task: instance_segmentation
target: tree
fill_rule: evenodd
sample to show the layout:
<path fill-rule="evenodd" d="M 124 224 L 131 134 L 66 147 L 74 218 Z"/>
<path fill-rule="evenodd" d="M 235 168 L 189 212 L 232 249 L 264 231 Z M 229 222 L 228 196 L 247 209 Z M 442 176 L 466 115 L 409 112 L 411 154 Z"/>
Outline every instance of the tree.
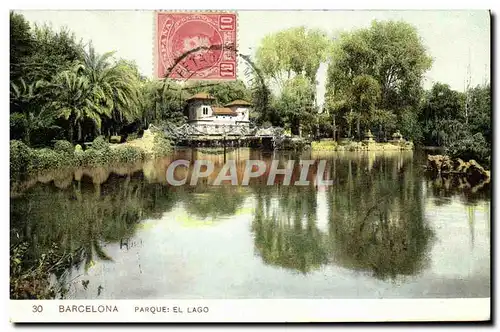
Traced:
<path fill-rule="evenodd" d="M 165 79 L 169 81 L 164 82 L 156 80 L 148 80 L 141 83 L 140 92 L 141 97 L 142 119 L 144 125 L 147 126 L 149 123 L 165 121 L 178 124 L 186 122 L 186 118 L 183 113 L 185 102 L 189 95 L 176 81 Z"/>
<path fill-rule="evenodd" d="M 292 28 L 268 35 L 263 39 L 257 51 L 256 58 L 256 66 L 262 70 L 263 75 L 272 78 L 279 88 L 283 88 L 286 81 L 290 79 L 295 75 L 302 75 L 312 82 L 316 82 L 316 74 L 321 63 L 326 60 L 328 49 L 330 46 L 330 42 L 326 34 L 322 30 L 306 29 L 304 26 Z"/>
<path fill-rule="evenodd" d="M 82 137 L 82 125 L 85 120 L 91 120 L 99 130 L 101 126 L 101 115 L 110 116 L 110 107 L 101 107 L 97 102 L 102 98 L 101 92 L 92 86 L 89 79 L 84 75 L 82 66 L 79 65 L 70 70 L 65 70 L 56 76 L 52 84 L 55 93 L 52 105 L 57 112 L 59 116 L 69 121 L 68 141 L 74 142 L 74 128 L 77 127 L 78 131 L 78 140 L 81 141 Z"/>
<path fill-rule="evenodd" d="M 114 63 L 112 57 L 115 52 L 108 52 L 101 55 L 96 53 L 94 47 L 90 44 L 87 52 L 84 52 L 83 73 L 88 79 L 94 95 L 97 97 L 96 104 L 103 108 L 108 108 L 103 112 L 110 115 L 110 119 L 106 122 L 107 128 L 112 130 L 115 135 L 119 132 L 123 123 L 127 122 L 131 122 L 140 117 L 139 96 L 139 74 L 137 68 L 132 64 L 123 60 Z"/>
<path fill-rule="evenodd" d="M 336 109 L 342 113 L 349 127 L 354 117 L 361 121 L 370 117 L 366 114 L 354 115 L 345 113 L 354 111 L 355 103 L 359 103 L 361 95 L 368 95 L 372 109 L 379 109 L 393 112 L 399 117 L 402 109 L 417 109 L 422 91 L 421 84 L 424 73 L 431 67 L 432 61 L 418 35 L 416 28 L 405 22 L 388 21 L 384 22 L 373 21 L 369 28 L 361 29 L 348 33 L 343 33 L 334 44 L 330 56 L 330 62 L 327 73 L 327 95 L 331 95 L 335 105 L 341 108 Z M 378 84 L 379 98 L 375 98 Z M 356 83 L 356 79 L 361 81 Z"/>
<path fill-rule="evenodd" d="M 196 81 L 189 85 L 184 88 L 186 90 L 190 93 L 193 94 L 200 92 L 205 92 L 209 94 L 214 97 L 217 103 L 221 105 L 224 105 L 231 102 L 235 100 L 242 100 L 251 101 L 251 92 L 244 82 L 240 80 L 234 81 L 206 82 Z"/>
<path fill-rule="evenodd" d="M 385 110 L 379 109 L 375 109 L 371 114 L 370 122 L 377 128 L 377 135 L 379 140 L 385 139 L 387 138 L 387 134 L 392 132 L 396 129 L 397 117 L 393 112 Z"/>
<path fill-rule="evenodd" d="M 25 20 L 24 16 L 11 11 L 10 14 L 10 81 L 16 81 L 22 77 L 26 73 L 25 64 L 28 58 L 34 50 L 34 41 L 29 23 L 29 22 Z"/>
<path fill-rule="evenodd" d="M 380 98 L 380 88 L 378 83 L 371 75 L 359 75 L 354 78 L 352 85 L 352 90 L 351 94 L 352 102 L 352 107 L 357 113 L 357 129 L 358 139 L 362 138 L 360 127 L 361 121 L 368 122 L 377 102 Z"/>
<path fill-rule="evenodd" d="M 448 85 L 440 83 L 435 83 L 432 88 L 427 94 L 423 103 L 422 110 L 420 114 L 420 121 L 423 125 L 423 135 L 427 144 L 442 146 L 445 140 L 449 135 L 450 128 L 445 123 L 445 121 L 456 119 L 465 121 L 464 114 L 464 102 L 465 98 L 459 93 L 450 89 Z"/>
<path fill-rule="evenodd" d="M 313 119 L 317 112 L 317 109 L 314 105 L 315 87 L 306 77 L 299 75 L 287 81 L 283 89 L 283 91 L 276 103 L 280 113 L 285 120 L 290 126 L 291 131 L 293 135 L 300 135 L 300 128 L 301 124 L 313 124 Z"/>
<path fill-rule="evenodd" d="M 83 60 L 83 50 L 81 42 L 77 42 L 75 35 L 65 28 L 59 31 L 55 31 L 50 27 L 46 25 L 40 27 L 35 25 L 33 31 L 33 45 L 34 51 L 23 61 L 22 68 L 22 77 L 28 81 L 44 80 L 49 81 L 58 73 L 64 70 L 70 69 L 75 63 Z"/>
<path fill-rule="evenodd" d="M 469 91 L 470 95 L 470 106 L 469 104 L 470 111 L 468 124 L 471 132 L 474 133 L 482 133 L 487 143 L 491 145 L 492 141 L 492 117 L 491 92 L 491 88 L 490 84 L 481 86 L 477 86 Z"/>
<path fill-rule="evenodd" d="M 18 109 L 22 110 L 22 113 L 15 113 L 11 115 L 11 119 L 18 118 L 22 124 L 22 129 L 24 130 L 23 139 L 28 146 L 31 145 L 31 134 L 36 130 L 42 128 L 49 128 L 53 126 L 54 118 L 54 113 L 47 106 L 45 101 L 46 99 L 47 82 L 40 80 L 34 83 L 27 84 L 22 77 L 17 83 L 11 82 L 11 105 Z"/>

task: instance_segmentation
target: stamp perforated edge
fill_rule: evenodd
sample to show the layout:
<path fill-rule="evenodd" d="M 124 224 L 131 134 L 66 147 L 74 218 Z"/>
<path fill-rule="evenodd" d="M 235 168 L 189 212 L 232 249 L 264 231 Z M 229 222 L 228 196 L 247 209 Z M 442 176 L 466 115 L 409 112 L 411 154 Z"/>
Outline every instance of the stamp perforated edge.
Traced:
<path fill-rule="evenodd" d="M 159 60 L 158 54 L 159 50 L 158 45 L 158 38 L 157 34 L 158 28 L 158 13 L 182 13 L 189 14 L 193 13 L 200 14 L 223 14 L 228 13 L 235 14 L 236 19 L 235 34 L 235 75 L 234 79 L 228 79 L 224 80 L 219 78 L 205 78 L 198 81 L 238 81 L 238 65 L 239 59 L 238 55 L 239 45 L 239 16 L 238 11 L 234 10 L 177 10 L 159 9 L 157 10 L 152 10 L 152 26 L 153 30 L 152 41 L 153 45 L 152 52 L 152 71 L 153 79 L 163 80 L 167 78 L 159 78 L 158 72 Z M 176 78 L 168 78 L 177 81 L 182 81 L 182 79 Z"/>

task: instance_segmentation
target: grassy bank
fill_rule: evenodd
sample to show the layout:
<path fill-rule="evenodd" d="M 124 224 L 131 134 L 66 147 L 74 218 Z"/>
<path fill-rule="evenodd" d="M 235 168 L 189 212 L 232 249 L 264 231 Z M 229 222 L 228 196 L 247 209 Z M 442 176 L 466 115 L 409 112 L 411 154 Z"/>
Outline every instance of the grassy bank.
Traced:
<path fill-rule="evenodd" d="M 32 149 L 20 141 L 14 140 L 10 141 L 10 168 L 11 180 L 17 179 L 26 174 L 65 168 L 107 166 L 115 164 L 132 163 L 152 158 L 161 157 L 171 152 L 172 146 L 170 141 L 160 134 L 154 134 L 147 132 L 142 138 L 121 144 L 110 144 L 102 137 L 97 137 L 92 143 L 90 148 L 83 150 L 80 145 L 73 146 L 69 141 L 57 141 L 52 148 Z"/>
<path fill-rule="evenodd" d="M 404 142 L 396 144 L 388 143 L 384 143 L 372 142 L 368 143 L 362 142 L 348 142 L 341 144 L 335 141 L 331 140 L 326 140 L 322 141 L 316 141 L 312 142 L 311 147 L 312 151 L 392 151 L 409 150 L 413 150 L 413 142 Z"/>

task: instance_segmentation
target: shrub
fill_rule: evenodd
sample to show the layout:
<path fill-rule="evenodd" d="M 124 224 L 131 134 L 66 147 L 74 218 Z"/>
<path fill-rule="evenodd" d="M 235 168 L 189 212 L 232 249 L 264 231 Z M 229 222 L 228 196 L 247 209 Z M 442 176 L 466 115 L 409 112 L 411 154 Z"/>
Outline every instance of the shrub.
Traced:
<path fill-rule="evenodd" d="M 168 154 L 172 151 L 172 146 L 171 141 L 170 141 L 165 137 L 163 133 L 156 133 L 153 140 L 153 153 L 155 157 L 159 157 L 164 156 Z"/>
<path fill-rule="evenodd" d="M 76 154 L 78 161 L 79 165 L 84 166 L 100 166 L 107 165 L 113 162 L 113 154 L 111 149 L 102 149 L 98 150 L 98 149 L 91 148 L 84 151 L 85 152 L 80 152 Z"/>
<path fill-rule="evenodd" d="M 54 146 L 54 150 L 58 152 L 70 154 L 73 154 L 74 151 L 73 146 L 69 141 L 63 140 L 59 140 L 55 142 Z"/>
<path fill-rule="evenodd" d="M 453 158 L 460 158 L 466 160 L 474 159 L 479 162 L 485 164 L 484 167 L 489 169 L 491 150 L 484 137 L 481 133 L 477 133 L 472 136 L 468 135 L 458 140 L 453 141 L 446 146 L 445 150 L 447 155 Z"/>
<path fill-rule="evenodd" d="M 16 140 L 12 140 L 10 143 L 10 173 L 11 177 L 16 177 L 21 174 L 27 172 L 31 158 L 32 153 L 30 148 L 25 144 L 21 141 Z"/>
<path fill-rule="evenodd" d="M 58 163 L 58 157 L 57 153 L 53 150 L 46 148 L 41 149 L 37 149 L 33 150 L 33 156 L 32 161 L 30 165 L 30 170 L 36 171 L 39 170 L 45 170 L 57 167 Z"/>
<path fill-rule="evenodd" d="M 37 171 L 54 169 L 75 166 L 75 160 L 72 155 L 65 153 L 58 152 L 54 150 L 46 148 L 34 150 L 33 149 L 31 161 L 29 168 L 30 171 Z"/>
<path fill-rule="evenodd" d="M 335 151 L 335 150 L 337 146 L 337 142 L 332 140 L 327 140 L 329 141 L 313 141 L 311 144 L 311 146 L 312 150 L 317 151 Z"/>
<path fill-rule="evenodd" d="M 119 163 L 131 163 L 143 160 L 145 159 L 145 154 L 142 149 L 137 148 L 130 146 L 123 146 L 125 147 L 120 147 L 113 150 L 114 160 L 115 161 Z"/>
<path fill-rule="evenodd" d="M 93 143 L 91 148 L 97 150 L 105 150 L 110 149 L 110 145 L 109 142 L 107 142 L 103 136 L 98 136 L 98 137 L 94 139 Z"/>
<path fill-rule="evenodd" d="M 12 139 L 22 139 L 25 133 L 26 123 L 24 114 L 20 113 L 14 113 L 10 115 L 10 135 Z"/>

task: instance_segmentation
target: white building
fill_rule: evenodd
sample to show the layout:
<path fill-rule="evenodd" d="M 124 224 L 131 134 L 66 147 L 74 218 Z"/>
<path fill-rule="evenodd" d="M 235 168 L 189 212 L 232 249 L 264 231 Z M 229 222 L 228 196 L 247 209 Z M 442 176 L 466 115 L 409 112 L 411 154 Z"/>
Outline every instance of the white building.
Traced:
<path fill-rule="evenodd" d="M 188 123 L 201 132 L 200 134 L 214 135 L 231 134 L 237 134 L 249 128 L 249 115 L 251 103 L 243 100 L 236 100 L 221 107 L 213 105 L 215 98 L 206 93 L 198 93 L 187 99 L 188 117 Z"/>

